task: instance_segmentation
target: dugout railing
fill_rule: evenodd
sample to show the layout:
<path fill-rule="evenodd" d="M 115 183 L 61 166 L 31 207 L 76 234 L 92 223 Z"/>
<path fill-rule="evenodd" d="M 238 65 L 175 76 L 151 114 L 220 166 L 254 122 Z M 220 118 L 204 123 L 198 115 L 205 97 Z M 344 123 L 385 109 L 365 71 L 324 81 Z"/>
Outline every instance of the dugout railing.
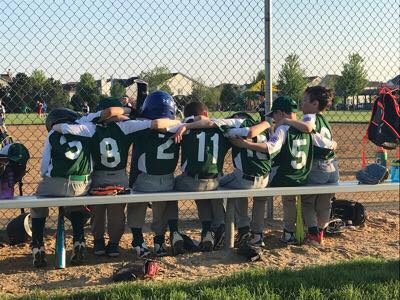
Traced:
<path fill-rule="evenodd" d="M 292 187 L 279 187 L 248 190 L 250 189 L 221 189 L 213 191 L 195 192 L 172 192 L 150 193 L 142 193 L 132 192 L 131 194 L 114 196 L 91 196 L 69 197 L 50 197 L 20 196 L 13 199 L 0 201 L 0 209 L 14 209 L 40 207 L 50 207 L 103 204 L 116 203 L 137 203 L 144 202 L 175 201 L 210 199 L 226 199 L 226 215 L 225 219 L 226 233 L 225 248 L 233 248 L 234 240 L 234 206 L 232 198 L 245 197 L 267 197 L 291 195 L 319 194 L 340 193 L 376 192 L 387 191 L 399 191 L 399 183 L 388 181 L 381 184 L 373 185 L 360 184 L 354 181 L 346 181 L 335 184 L 310 186 Z M 270 202 L 269 209 L 271 210 L 272 206 Z"/>

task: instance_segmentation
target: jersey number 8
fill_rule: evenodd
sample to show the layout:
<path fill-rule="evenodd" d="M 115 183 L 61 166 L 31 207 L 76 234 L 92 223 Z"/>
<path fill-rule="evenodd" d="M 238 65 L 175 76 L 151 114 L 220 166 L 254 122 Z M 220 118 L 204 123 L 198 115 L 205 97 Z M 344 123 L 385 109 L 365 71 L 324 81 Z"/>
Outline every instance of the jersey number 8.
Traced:
<path fill-rule="evenodd" d="M 100 143 L 100 145 L 101 163 L 105 166 L 109 168 L 113 168 L 117 166 L 121 161 L 121 157 L 120 155 L 118 146 L 115 140 L 111 138 L 103 138 L 103 139 Z"/>

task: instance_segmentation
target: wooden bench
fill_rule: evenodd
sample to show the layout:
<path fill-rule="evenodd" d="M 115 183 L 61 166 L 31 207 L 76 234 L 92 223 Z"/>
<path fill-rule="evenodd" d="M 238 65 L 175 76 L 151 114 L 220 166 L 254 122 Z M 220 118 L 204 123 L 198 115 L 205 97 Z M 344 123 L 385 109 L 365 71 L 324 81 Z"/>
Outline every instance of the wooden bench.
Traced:
<path fill-rule="evenodd" d="M 144 193 L 132 192 L 131 194 L 114 196 L 91 196 L 69 197 L 50 197 L 20 196 L 10 200 L 0 200 L 0 209 L 11 209 L 41 207 L 52 207 L 82 205 L 109 204 L 110 203 L 135 203 L 146 202 L 191 200 L 212 199 L 225 199 L 227 204 L 226 209 L 226 248 L 232 248 L 234 241 L 234 204 L 229 199 L 241 197 L 263 197 L 289 195 L 320 194 L 339 193 L 374 192 L 389 191 L 399 191 L 399 183 L 389 181 L 376 185 L 371 185 L 359 184 L 353 180 L 336 184 L 321 185 L 315 186 L 287 187 L 279 187 L 249 190 L 237 189 L 221 189 L 213 191 L 197 192 L 176 192 Z M 270 210 L 272 207 L 271 203 L 268 203 Z"/>

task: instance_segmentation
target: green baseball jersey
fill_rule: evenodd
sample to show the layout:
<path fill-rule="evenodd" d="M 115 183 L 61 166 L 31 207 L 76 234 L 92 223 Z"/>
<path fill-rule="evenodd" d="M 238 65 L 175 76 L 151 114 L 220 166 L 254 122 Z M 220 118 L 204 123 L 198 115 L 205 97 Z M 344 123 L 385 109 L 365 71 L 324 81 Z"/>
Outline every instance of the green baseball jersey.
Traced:
<path fill-rule="evenodd" d="M 308 115 L 304 115 L 303 121 L 312 123 L 315 132 L 320 134 L 325 138 L 326 138 L 332 141 L 332 129 L 329 123 L 325 117 L 321 114 L 306 114 Z M 328 160 L 334 158 L 335 154 L 333 150 L 329 149 L 322 148 L 317 146 L 314 146 L 314 159 Z"/>
<path fill-rule="evenodd" d="M 45 143 L 45 148 L 42 156 L 41 175 L 51 177 L 62 177 L 67 178 L 71 175 L 88 175 L 92 172 L 92 167 L 90 151 L 90 140 L 86 137 L 80 137 L 67 134 L 64 135 L 54 131 L 50 131 Z"/>
<path fill-rule="evenodd" d="M 233 146 L 232 149 L 232 157 L 233 163 L 235 168 L 241 170 L 244 174 L 252 176 L 262 176 L 269 173 L 271 169 L 271 161 L 268 153 L 259 152 L 244 148 L 240 148 Z M 263 133 L 253 138 L 252 137 L 252 141 L 258 143 L 266 142 L 269 137 L 269 131 L 264 131 Z M 230 129 L 225 136 L 247 136 L 248 131 L 239 131 L 234 129 Z M 240 126 L 243 128 L 247 128 L 252 126 L 256 124 L 253 120 L 249 119 L 245 119 Z M 237 131 L 240 134 L 236 134 Z"/>
<path fill-rule="evenodd" d="M 87 123 L 78 125 L 79 124 L 62 124 L 61 129 L 62 133 L 77 136 L 86 137 L 90 138 L 90 150 L 94 164 L 94 170 L 108 171 L 121 170 L 126 168 L 129 149 L 131 144 L 138 139 L 140 135 L 139 132 L 151 127 L 151 121 L 145 120 L 141 121 L 135 120 L 128 120 L 130 121 L 102 124 Z"/>
<path fill-rule="evenodd" d="M 215 174 L 222 173 L 225 155 L 230 147 L 229 141 L 224 137 L 224 133 L 218 128 L 212 128 L 210 129 L 194 129 L 187 132 L 183 137 L 181 145 L 182 149 L 181 166 L 182 171 L 191 174 Z"/>
<path fill-rule="evenodd" d="M 166 133 L 162 133 L 148 129 L 140 132 L 135 139 L 134 144 L 134 157 L 137 157 L 137 169 L 142 172 L 153 175 L 165 175 L 174 173 L 176 168 L 179 156 L 179 144 L 175 144 L 172 136 L 175 134 L 170 132 Z"/>
<path fill-rule="evenodd" d="M 311 134 L 301 132 L 294 128 L 284 125 L 278 127 L 267 143 L 268 151 L 272 158 L 277 169 L 276 173 L 271 182 L 270 186 L 298 186 L 306 184 L 308 175 L 310 171 L 313 157 L 313 147 Z"/>

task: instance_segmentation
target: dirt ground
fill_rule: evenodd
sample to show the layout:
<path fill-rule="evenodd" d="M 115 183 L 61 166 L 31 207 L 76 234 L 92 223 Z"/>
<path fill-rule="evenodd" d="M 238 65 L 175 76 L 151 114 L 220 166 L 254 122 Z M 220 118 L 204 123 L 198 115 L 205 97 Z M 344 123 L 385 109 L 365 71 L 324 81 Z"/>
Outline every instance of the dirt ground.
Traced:
<path fill-rule="evenodd" d="M 160 263 L 160 270 L 154 281 L 184 280 L 188 281 L 216 277 L 255 266 L 270 268 L 298 268 L 308 265 L 321 264 L 367 256 L 391 259 L 399 259 L 399 209 L 385 212 L 369 212 L 367 221 L 363 227 L 350 227 L 339 236 L 325 238 L 325 246 L 320 249 L 315 248 L 310 245 L 284 247 L 279 240 L 281 225 L 281 221 L 277 220 L 267 224 L 266 236 L 265 240 L 266 246 L 263 250 L 263 260 L 255 263 L 249 263 L 233 251 L 223 250 L 207 253 L 189 253 L 174 257 L 170 256 L 159 259 Z M 119 266 L 123 261 L 127 262 L 136 260 L 131 251 L 129 234 L 125 234 L 121 242 L 122 250 L 120 257 L 116 258 L 96 257 L 91 254 L 92 241 L 88 233 L 88 253 L 85 265 L 73 267 L 68 265 L 65 270 L 57 270 L 53 269 L 54 261 L 54 237 L 48 237 L 46 243 L 48 258 L 48 266 L 42 270 L 33 269 L 28 245 L 0 248 L 0 292 L 11 295 L 20 295 L 36 289 L 49 290 L 55 290 L 60 289 L 69 291 L 87 289 L 96 289 L 104 287 L 110 284 L 110 278 L 115 267 Z M 185 231 L 194 238 L 198 238 L 198 230 Z M 147 243 L 151 245 L 151 234 L 146 234 Z M 71 239 L 69 235 L 67 248 L 71 249 Z M 69 250 L 66 257 L 70 256 Z"/>

